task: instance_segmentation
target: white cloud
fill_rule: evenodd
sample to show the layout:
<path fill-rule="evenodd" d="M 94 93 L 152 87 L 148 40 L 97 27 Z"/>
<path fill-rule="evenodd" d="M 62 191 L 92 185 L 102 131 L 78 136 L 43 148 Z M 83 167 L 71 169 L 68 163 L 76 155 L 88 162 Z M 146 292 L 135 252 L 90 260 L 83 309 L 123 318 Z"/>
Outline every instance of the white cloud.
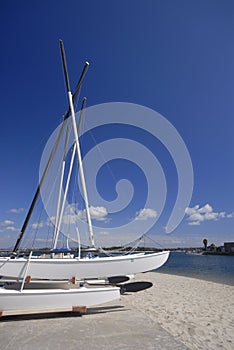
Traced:
<path fill-rule="evenodd" d="M 204 215 L 203 215 L 198 212 L 196 213 L 194 213 L 189 216 L 189 221 L 196 221 L 200 222 L 204 220 Z"/>
<path fill-rule="evenodd" d="M 77 210 L 77 208 L 75 204 L 69 204 L 71 205 L 67 206 L 64 214 L 62 220 L 62 224 L 67 225 L 73 224 L 77 224 L 79 218 L 86 221 L 86 213 L 85 209 L 83 210 Z M 89 210 L 90 212 L 91 219 L 99 221 L 103 221 L 108 219 L 107 218 L 108 213 L 105 207 L 98 207 L 90 206 Z M 48 219 L 46 223 L 47 226 L 53 226 L 55 223 L 55 217 L 53 216 Z M 34 228 L 38 227 L 36 223 Z"/>
<path fill-rule="evenodd" d="M 0 229 L 0 232 L 4 232 L 8 231 L 15 232 L 20 230 L 13 226 L 7 226 L 2 229 Z"/>
<path fill-rule="evenodd" d="M 100 206 L 96 207 L 92 206 L 90 208 L 90 212 L 91 218 L 99 221 L 105 220 L 108 214 L 107 209 L 104 207 L 98 207 Z"/>
<path fill-rule="evenodd" d="M 157 212 L 153 209 L 149 208 L 145 208 L 143 209 L 142 209 L 136 213 L 136 218 L 134 219 L 139 220 L 147 220 L 152 218 L 156 218 L 157 216 Z"/>
<path fill-rule="evenodd" d="M 8 211 L 9 213 L 13 213 L 18 214 L 24 211 L 24 208 L 13 208 Z"/>
<path fill-rule="evenodd" d="M 13 226 L 7 226 L 5 229 L 5 230 L 14 232 L 19 230 L 15 227 Z"/>
<path fill-rule="evenodd" d="M 210 213 L 205 213 L 204 216 L 204 220 L 218 220 L 218 219 L 220 216 L 220 214 L 216 212 L 208 212 Z"/>
<path fill-rule="evenodd" d="M 0 226 L 7 226 L 15 224 L 14 223 L 14 221 L 9 220 L 5 220 L 1 222 L 0 221 Z"/>
<path fill-rule="evenodd" d="M 93 207 L 95 206 L 90 206 L 89 210 L 91 218 L 91 219 L 99 221 L 103 221 L 107 219 L 107 217 L 108 213 L 106 208 L 101 206 Z M 81 210 L 77 212 L 79 213 L 78 214 L 79 218 L 84 219 L 86 219 L 86 212 L 85 210 Z"/>
<path fill-rule="evenodd" d="M 185 213 L 189 215 L 195 214 L 199 208 L 199 205 L 197 205 L 192 208 L 187 207 L 185 210 Z"/>
<path fill-rule="evenodd" d="M 34 223 L 30 226 L 34 229 L 42 228 L 44 226 L 43 222 L 36 222 Z"/>
<path fill-rule="evenodd" d="M 233 218 L 234 216 L 234 212 L 233 212 L 229 214 L 227 214 L 227 218 Z"/>
<path fill-rule="evenodd" d="M 77 222 L 78 216 L 73 214 L 67 214 L 63 216 L 62 220 L 63 224 L 67 225 L 71 224 L 75 224 Z"/>
<path fill-rule="evenodd" d="M 214 212 L 212 206 L 208 203 L 202 207 L 198 206 L 200 205 L 195 205 L 194 207 L 190 208 L 186 208 L 185 213 L 187 214 L 189 223 L 187 224 L 195 226 L 196 225 L 200 225 L 201 222 L 208 221 L 210 220 L 217 221 L 218 219 L 228 217 L 225 212 Z"/>
<path fill-rule="evenodd" d="M 188 225 L 192 226 L 196 226 L 200 225 L 200 221 L 192 221 L 188 223 L 190 224 Z"/>
<path fill-rule="evenodd" d="M 212 213 L 213 212 L 213 208 L 208 204 L 206 204 L 206 205 L 202 207 L 199 209 L 198 210 L 199 213 L 204 213 L 204 214 L 208 213 Z"/>

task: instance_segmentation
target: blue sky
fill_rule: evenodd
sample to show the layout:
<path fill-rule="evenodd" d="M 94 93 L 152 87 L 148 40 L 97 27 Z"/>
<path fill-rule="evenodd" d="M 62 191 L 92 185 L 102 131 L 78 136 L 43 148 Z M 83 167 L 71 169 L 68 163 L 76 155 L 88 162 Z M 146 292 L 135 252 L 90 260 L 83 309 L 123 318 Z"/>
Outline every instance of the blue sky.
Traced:
<path fill-rule="evenodd" d="M 234 240 L 233 166 L 234 132 L 234 48 L 233 44 L 234 30 L 234 1 L 201 0 L 191 1 L 173 0 L 163 1 L 52 1 L 46 2 L 25 0 L 21 2 L 9 0 L 0 4 L 1 53 L 0 58 L 1 117 L 0 142 L 1 179 L 0 184 L 0 247 L 8 246 L 16 238 L 37 185 L 40 159 L 47 139 L 60 122 L 67 107 L 67 101 L 58 42 L 61 37 L 65 45 L 72 87 L 76 83 L 85 61 L 90 61 L 90 67 L 81 92 L 88 97 L 88 106 L 115 101 L 130 102 L 148 107 L 162 114 L 177 129 L 189 150 L 194 170 L 194 188 L 189 210 L 181 223 L 171 235 L 165 234 L 164 228 L 175 199 L 175 189 L 172 182 L 163 214 L 150 233 L 164 247 L 199 245 L 205 237 L 217 244 Z M 174 170 L 163 147 L 158 146 L 158 155 L 170 183 Z"/>

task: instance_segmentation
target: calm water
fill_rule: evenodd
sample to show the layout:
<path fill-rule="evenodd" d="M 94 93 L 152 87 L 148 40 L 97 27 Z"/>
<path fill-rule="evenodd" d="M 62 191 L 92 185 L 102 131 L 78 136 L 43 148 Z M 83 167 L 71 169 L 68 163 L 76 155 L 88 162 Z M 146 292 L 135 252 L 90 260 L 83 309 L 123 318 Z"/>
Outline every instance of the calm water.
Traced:
<path fill-rule="evenodd" d="M 173 274 L 192 277 L 226 284 L 234 286 L 234 256 L 221 256 L 215 255 L 211 256 L 207 255 L 201 255 L 189 254 L 177 252 L 171 252 L 168 260 L 166 264 L 159 269 L 158 271 L 162 273 Z"/>

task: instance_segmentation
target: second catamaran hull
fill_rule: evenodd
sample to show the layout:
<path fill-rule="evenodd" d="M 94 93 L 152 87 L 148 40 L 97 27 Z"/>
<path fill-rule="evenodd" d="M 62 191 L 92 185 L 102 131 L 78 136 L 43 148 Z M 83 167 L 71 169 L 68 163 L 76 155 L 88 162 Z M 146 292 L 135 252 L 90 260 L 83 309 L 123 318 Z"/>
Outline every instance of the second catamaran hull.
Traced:
<path fill-rule="evenodd" d="M 20 291 L 0 288 L 0 311 L 34 310 L 41 309 L 71 308 L 77 306 L 86 306 L 88 307 L 103 304 L 115 300 L 120 299 L 120 293 L 119 288 L 115 287 L 111 288 L 90 288 L 82 287 L 75 289 L 28 289 Z"/>
<path fill-rule="evenodd" d="M 12 259 L 8 258 L 0 258 L 0 276 L 18 278 L 23 278 L 25 274 L 26 268 L 28 268 L 27 275 L 30 275 L 34 279 L 70 279 L 75 276 L 78 280 L 97 278 L 107 278 L 111 276 L 129 275 L 154 270 L 162 266 L 167 260 L 169 256 L 169 251 L 162 251 L 162 252 L 147 254 L 136 254 L 111 257 L 83 258 L 68 258 L 60 259 L 52 258 L 46 259 L 34 258 L 32 257 L 29 264 L 27 258 L 16 258 Z"/>

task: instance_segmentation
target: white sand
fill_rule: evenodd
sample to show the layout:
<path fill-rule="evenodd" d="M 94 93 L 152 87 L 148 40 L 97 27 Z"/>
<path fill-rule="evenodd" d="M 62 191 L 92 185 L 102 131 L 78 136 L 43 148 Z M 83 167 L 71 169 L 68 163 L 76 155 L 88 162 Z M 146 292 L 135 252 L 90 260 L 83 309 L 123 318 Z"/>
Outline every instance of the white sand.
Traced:
<path fill-rule="evenodd" d="M 185 344 L 188 348 L 193 349 L 212 350 L 221 349 L 234 350 L 234 287 L 226 285 L 191 278 L 152 272 L 140 275 L 134 280 L 149 281 L 153 282 L 154 286 L 147 290 L 129 295 L 123 296 L 122 300 L 125 305 L 147 315 L 152 321 L 159 322 L 162 327 L 176 338 Z"/>

